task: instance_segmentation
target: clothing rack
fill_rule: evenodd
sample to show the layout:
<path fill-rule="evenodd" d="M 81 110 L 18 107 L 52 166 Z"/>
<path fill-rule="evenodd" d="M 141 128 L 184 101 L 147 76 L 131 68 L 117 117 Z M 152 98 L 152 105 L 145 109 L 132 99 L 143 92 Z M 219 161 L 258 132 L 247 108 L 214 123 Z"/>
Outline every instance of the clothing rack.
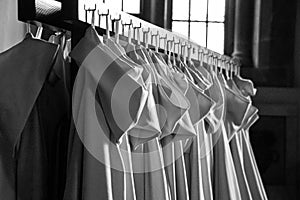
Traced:
<path fill-rule="evenodd" d="M 92 1 L 75 1 L 61 0 L 61 2 L 54 0 L 18 0 L 18 16 L 19 20 L 28 23 L 34 24 L 38 26 L 42 26 L 53 31 L 71 31 L 72 39 L 72 46 L 75 46 L 84 33 L 84 31 L 91 23 L 93 21 L 98 34 L 103 36 L 107 33 L 106 20 L 104 20 L 110 16 L 110 21 L 117 20 L 121 20 L 123 23 L 123 34 L 120 34 L 120 40 L 127 41 L 128 37 L 129 27 L 133 30 L 145 31 L 146 30 L 151 30 L 151 39 L 155 38 L 156 42 L 155 46 L 149 45 L 150 48 L 155 48 L 157 45 L 160 52 L 167 52 L 169 49 L 166 41 L 173 41 L 174 45 L 178 43 L 177 53 L 181 51 L 187 56 L 187 50 L 189 51 L 190 57 L 194 60 L 199 60 L 200 56 L 211 63 L 220 68 L 234 71 L 234 73 L 239 73 L 240 63 L 237 59 L 224 55 L 218 53 L 201 46 L 185 37 L 177 33 L 172 32 L 138 18 L 127 13 L 115 10 L 101 1 L 94 2 Z M 110 35 L 114 35 L 114 31 L 110 24 L 109 31 Z M 132 39 L 133 43 L 137 43 L 137 40 Z"/>

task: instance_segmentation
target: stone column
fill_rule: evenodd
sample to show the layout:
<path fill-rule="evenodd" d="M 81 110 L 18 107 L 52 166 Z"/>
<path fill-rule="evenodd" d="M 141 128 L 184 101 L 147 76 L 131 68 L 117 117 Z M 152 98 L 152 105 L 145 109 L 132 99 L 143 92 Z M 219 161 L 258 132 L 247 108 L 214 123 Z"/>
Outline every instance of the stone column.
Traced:
<path fill-rule="evenodd" d="M 294 63 L 294 86 L 298 88 L 300 88 L 300 3 L 298 0 L 297 5 L 297 13 L 296 17 L 295 32 L 295 38 Z"/>
<path fill-rule="evenodd" d="M 143 1 L 143 6 L 142 12 L 140 17 L 145 20 L 147 21 L 163 28 L 170 28 L 171 13 L 172 5 L 172 1 L 170 0 L 150 0 L 152 1 L 145 0 L 147 1 Z"/>
<path fill-rule="evenodd" d="M 235 20 L 234 41 L 234 51 L 232 55 L 234 57 L 240 60 L 244 68 L 245 67 L 253 67 L 252 45 L 253 39 L 253 34 L 254 12 L 254 0 L 236 0 L 235 13 Z"/>

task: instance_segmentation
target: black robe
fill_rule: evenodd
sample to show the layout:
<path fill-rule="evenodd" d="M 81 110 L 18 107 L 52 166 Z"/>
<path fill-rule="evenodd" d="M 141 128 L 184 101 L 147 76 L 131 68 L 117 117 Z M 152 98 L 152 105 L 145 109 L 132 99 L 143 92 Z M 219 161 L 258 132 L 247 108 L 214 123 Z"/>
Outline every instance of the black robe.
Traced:
<path fill-rule="evenodd" d="M 34 200 L 59 199 L 63 196 L 66 163 L 69 120 L 70 116 L 69 107 L 69 96 L 64 79 L 64 60 L 59 45 L 52 44 L 44 41 L 32 38 L 30 34 L 27 34 L 24 40 L 15 46 L 0 54 L 0 89 L 1 93 L 0 98 L 0 200 Z"/>

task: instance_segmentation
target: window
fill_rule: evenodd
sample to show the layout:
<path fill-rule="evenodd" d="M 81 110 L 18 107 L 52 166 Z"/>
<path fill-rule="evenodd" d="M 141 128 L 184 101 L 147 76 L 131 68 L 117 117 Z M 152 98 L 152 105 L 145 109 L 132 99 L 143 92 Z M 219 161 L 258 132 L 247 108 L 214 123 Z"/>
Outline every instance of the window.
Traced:
<path fill-rule="evenodd" d="M 225 0 L 173 0 L 172 17 L 172 31 L 179 33 L 187 37 L 193 41 L 203 46 L 222 54 L 224 53 L 224 37 L 225 15 Z"/>

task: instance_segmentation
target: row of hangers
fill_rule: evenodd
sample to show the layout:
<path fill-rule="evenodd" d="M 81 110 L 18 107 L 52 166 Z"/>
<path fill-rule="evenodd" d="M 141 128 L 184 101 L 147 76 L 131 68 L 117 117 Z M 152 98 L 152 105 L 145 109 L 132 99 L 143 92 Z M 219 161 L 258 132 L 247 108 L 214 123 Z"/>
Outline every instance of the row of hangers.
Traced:
<path fill-rule="evenodd" d="M 226 75 L 227 74 L 238 76 L 240 75 L 240 63 L 237 59 L 231 58 L 225 55 L 221 55 L 206 48 L 199 46 L 195 47 L 187 40 L 181 38 L 176 40 L 177 36 L 173 33 L 171 33 L 172 40 L 167 38 L 170 38 L 170 34 L 166 33 L 162 35 L 158 30 L 152 30 L 148 27 L 149 28 L 143 28 L 141 22 L 135 27 L 131 18 L 129 22 L 125 22 L 120 14 L 114 19 L 110 13 L 110 11 L 108 8 L 106 13 L 101 13 L 99 9 L 98 11 L 96 3 L 93 8 L 88 8 L 84 4 L 85 18 L 85 22 L 88 23 L 88 14 L 91 13 L 91 25 L 95 28 L 95 14 L 97 14 L 99 18 L 98 23 L 98 27 L 100 27 L 102 17 L 105 17 L 105 28 L 106 32 L 105 37 L 110 38 L 110 29 L 114 34 L 114 38 L 116 43 L 124 42 L 142 44 L 147 48 L 154 48 L 157 52 L 160 50 L 166 54 L 170 56 L 170 54 L 177 55 L 177 60 L 182 58 L 184 63 L 188 61 L 192 60 L 192 54 L 198 53 L 196 60 L 202 64 L 204 62 L 215 68 L 214 71 L 220 71 L 225 70 Z M 127 32 L 126 41 L 120 41 L 120 33 L 121 31 L 121 35 L 125 36 L 125 28 L 127 28 Z M 141 38 L 141 31 L 143 40 L 142 42 Z M 120 30 L 120 26 L 123 28 Z"/>
<path fill-rule="evenodd" d="M 113 18 L 110 14 L 109 8 L 106 13 L 101 13 L 97 10 L 96 3 L 94 8 L 87 8 L 84 4 L 85 16 L 86 23 L 88 18 L 88 13 L 92 12 L 91 25 L 95 27 L 95 14 L 96 10 L 99 17 L 99 22 L 98 26 L 100 27 L 101 21 L 101 17 L 105 17 L 106 21 L 105 26 L 106 33 L 105 35 L 108 39 L 110 36 L 110 26 L 109 21 L 111 22 L 112 32 L 115 32 L 114 38 L 117 43 L 124 42 L 126 41 L 120 41 L 120 21 L 122 28 L 122 35 L 125 36 L 125 28 L 128 27 L 127 36 L 127 42 L 132 44 L 133 40 L 139 45 L 143 43 L 145 47 L 149 48 L 150 45 L 154 50 L 158 52 L 161 48 L 164 53 L 170 57 L 172 53 L 173 56 L 177 55 L 177 60 L 182 58 L 184 63 L 192 60 L 191 55 L 197 50 L 187 41 L 181 41 L 181 39 L 176 40 L 174 34 L 171 40 L 168 40 L 168 34 L 164 34 L 164 36 L 161 36 L 159 31 L 150 30 L 150 28 L 142 29 L 142 22 L 137 26 L 132 25 L 134 20 L 130 19 L 129 23 L 123 22 L 121 15 L 118 16 L 118 18 Z M 224 69 L 226 74 L 236 75 L 240 76 L 240 63 L 236 60 L 224 55 L 221 55 L 206 48 L 198 46 L 198 54 L 197 59 L 201 64 L 202 66 L 203 62 L 215 67 L 215 71 L 219 70 L 220 72 Z M 42 25 L 38 25 L 37 31 L 34 37 L 40 39 L 42 35 L 43 27 Z M 30 23 L 27 23 L 27 33 L 31 33 Z M 143 41 L 141 41 L 141 30 L 143 37 Z M 163 46 L 161 46 L 161 41 L 163 41 Z M 151 42 L 149 44 L 149 37 Z"/>
<path fill-rule="evenodd" d="M 152 48 L 156 51 L 160 51 L 168 55 L 169 59 L 173 56 L 173 61 L 183 59 L 184 64 L 185 63 L 192 60 L 191 54 L 198 55 L 192 59 L 200 62 L 200 66 L 206 63 L 210 66 L 214 67 L 214 72 L 222 72 L 224 69 L 226 77 L 233 78 L 241 85 L 245 85 L 255 92 L 252 81 L 247 79 L 243 79 L 240 75 L 240 65 L 239 61 L 224 55 L 221 55 L 201 46 L 194 47 L 188 40 L 182 41 L 182 38 L 176 40 L 177 36 L 173 33 L 171 33 L 172 39 L 168 39 L 171 35 L 166 33 L 162 34 L 157 30 L 152 30 L 149 28 L 143 28 L 140 22 L 138 26 L 134 26 L 131 18 L 128 23 L 124 22 L 120 14 L 117 18 L 113 18 L 108 9 L 106 13 L 96 12 L 99 16 L 99 26 L 101 21 L 101 17 L 106 17 L 105 29 L 106 33 L 102 38 L 111 38 L 110 30 L 115 33 L 113 38 L 118 44 L 123 42 L 142 44 L 148 48 Z M 95 28 L 95 20 L 96 4 L 94 8 L 88 8 L 84 7 L 86 13 L 85 18 L 87 23 L 88 13 L 92 11 L 91 25 Z M 40 39 L 43 31 L 43 26 L 39 23 L 35 37 Z M 30 23 L 27 23 L 27 33 L 31 33 Z M 59 37 L 65 34 L 62 32 L 58 32 L 54 34 Z M 125 37 L 125 28 L 128 28 L 127 35 Z M 120 26 L 122 26 L 121 33 L 120 32 Z M 142 33 L 143 41 L 141 38 L 141 31 Z M 122 39 L 120 39 L 120 35 L 123 35 Z"/>

